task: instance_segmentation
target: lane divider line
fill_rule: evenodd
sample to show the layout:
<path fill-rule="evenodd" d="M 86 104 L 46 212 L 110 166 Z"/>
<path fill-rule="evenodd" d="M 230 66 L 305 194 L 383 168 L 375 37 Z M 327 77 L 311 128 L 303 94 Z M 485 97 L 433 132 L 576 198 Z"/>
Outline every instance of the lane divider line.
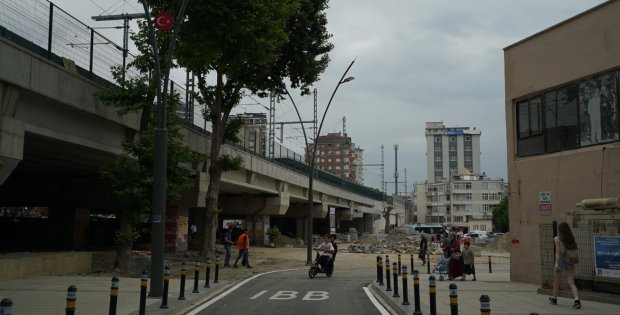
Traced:
<path fill-rule="evenodd" d="M 363 289 L 371 302 L 377 309 L 380 313 L 382 315 L 390 315 L 390 311 L 389 313 L 386 308 L 382 305 L 370 291 L 367 287 L 363 287 Z"/>

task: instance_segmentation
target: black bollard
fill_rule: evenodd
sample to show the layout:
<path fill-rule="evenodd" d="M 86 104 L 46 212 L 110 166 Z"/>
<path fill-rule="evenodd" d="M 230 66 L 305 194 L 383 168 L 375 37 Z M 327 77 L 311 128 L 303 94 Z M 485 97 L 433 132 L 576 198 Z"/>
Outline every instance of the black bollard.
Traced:
<path fill-rule="evenodd" d="M 379 273 L 378 278 L 379 282 L 379 286 L 383 286 L 383 261 L 382 257 L 378 256 L 379 257 L 378 266 L 378 271 Z"/>
<path fill-rule="evenodd" d="M 458 315 L 458 303 L 457 288 L 456 284 L 452 283 L 449 286 L 450 307 L 451 311 L 451 315 Z"/>
<path fill-rule="evenodd" d="M 214 279 L 213 283 L 219 283 L 219 265 L 220 263 L 219 256 L 216 256 L 215 267 Z"/>
<path fill-rule="evenodd" d="M 402 278 L 403 296 L 403 300 L 402 305 L 410 305 L 409 301 L 408 300 L 408 293 L 407 274 L 407 266 L 403 265 L 402 268 Z"/>
<path fill-rule="evenodd" d="M 393 282 L 394 292 L 393 297 L 400 297 L 398 287 L 398 277 L 397 262 L 395 262 L 392 264 Z"/>
<path fill-rule="evenodd" d="M 178 300 L 185 300 L 185 286 L 187 269 L 186 268 L 186 264 L 184 261 L 181 266 L 181 276 L 180 291 L 179 295 Z"/>
<path fill-rule="evenodd" d="M 147 294 L 148 276 L 147 272 L 143 270 L 141 277 L 140 292 L 139 311 L 139 315 L 145 315 L 146 298 Z"/>
<path fill-rule="evenodd" d="M 415 267 L 414 269 L 414 256 L 412 253 L 410 256 L 410 264 L 411 268 L 410 271 L 411 275 L 413 275 Z"/>
<path fill-rule="evenodd" d="M 385 270 L 386 282 L 387 288 L 386 286 L 386 291 L 392 291 L 391 286 L 390 264 L 390 263 L 388 254 L 387 256 L 386 254 L 385 265 Z"/>
<path fill-rule="evenodd" d="M 427 274 L 430 274 L 431 272 L 430 256 L 431 255 L 427 254 L 427 258 L 426 262 L 427 268 Z"/>
<path fill-rule="evenodd" d="M 8 315 L 12 315 L 12 310 L 13 302 L 11 299 L 7 298 L 6 298 L 1 301 L 0 302 L 0 314 Z"/>
<path fill-rule="evenodd" d="M 209 259 L 207 259 L 206 264 L 206 270 L 205 283 L 204 288 L 210 288 L 210 287 L 209 283 L 210 279 L 211 263 Z"/>
<path fill-rule="evenodd" d="M 197 261 L 195 263 L 194 271 L 195 269 L 194 276 L 194 288 L 192 292 L 193 293 L 199 293 L 198 286 L 199 279 L 200 263 L 201 262 Z"/>
<path fill-rule="evenodd" d="M 414 305 L 415 309 L 413 314 L 416 315 L 422 315 L 420 303 L 420 299 L 419 280 L 419 274 L 417 270 L 416 272 L 415 270 L 413 279 L 414 287 Z"/>
<path fill-rule="evenodd" d="M 76 286 L 72 285 L 70 285 L 67 290 L 66 303 L 66 315 L 73 315 L 75 314 L 76 306 L 76 302 L 77 298 L 76 294 L 77 290 Z"/>
<path fill-rule="evenodd" d="M 429 278 L 429 294 L 430 310 L 430 314 L 432 315 L 436 315 L 436 287 L 435 278 L 432 274 Z"/>
<path fill-rule="evenodd" d="M 380 273 L 380 269 L 382 269 L 382 266 L 380 266 L 380 262 L 381 256 L 377 256 L 376 259 L 376 269 L 377 277 L 376 282 L 379 283 L 380 283 L 381 278 Z"/>
<path fill-rule="evenodd" d="M 398 262 L 398 271 L 397 269 L 398 275 L 401 275 L 401 254 L 398 254 L 397 260 Z"/>
<path fill-rule="evenodd" d="M 171 279 L 171 273 L 170 269 L 168 265 L 165 266 L 164 277 L 163 294 L 162 299 L 162 303 L 159 308 L 165 309 L 169 308 L 167 303 L 168 301 L 168 296 L 170 277 Z"/>
<path fill-rule="evenodd" d="M 479 300 L 480 302 L 480 307 L 481 315 L 489 315 L 491 314 L 490 299 L 487 295 L 482 295 Z"/>
<path fill-rule="evenodd" d="M 489 273 L 492 273 L 492 269 L 491 256 L 488 256 L 488 261 Z"/>
<path fill-rule="evenodd" d="M 117 310 L 117 304 L 119 289 L 119 278 L 115 276 L 114 276 L 111 281 L 111 291 L 110 296 L 109 311 L 109 315 L 115 315 Z"/>

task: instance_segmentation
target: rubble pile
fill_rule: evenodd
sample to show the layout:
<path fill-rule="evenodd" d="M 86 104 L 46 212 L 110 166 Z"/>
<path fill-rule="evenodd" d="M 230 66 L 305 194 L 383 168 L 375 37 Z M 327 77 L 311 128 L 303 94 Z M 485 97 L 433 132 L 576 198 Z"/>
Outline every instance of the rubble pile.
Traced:
<path fill-rule="evenodd" d="M 399 253 L 414 254 L 419 252 L 419 240 L 417 236 L 408 234 L 406 232 L 398 230 L 392 230 L 387 236 L 381 237 L 377 235 L 365 235 L 360 240 L 355 242 L 349 246 L 348 251 L 354 253 L 369 253 L 378 254 Z M 429 248 L 433 253 L 437 250 L 436 245 L 429 242 Z M 439 253 L 441 253 L 441 249 L 439 249 Z"/>

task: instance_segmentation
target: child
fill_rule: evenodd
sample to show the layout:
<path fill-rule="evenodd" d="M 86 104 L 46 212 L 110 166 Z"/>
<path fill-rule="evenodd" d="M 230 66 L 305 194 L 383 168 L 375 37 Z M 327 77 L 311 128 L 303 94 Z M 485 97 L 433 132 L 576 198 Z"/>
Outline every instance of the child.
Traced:
<path fill-rule="evenodd" d="M 461 280 L 461 281 L 465 281 L 466 275 L 471 274 L 473 274 L 473 278 L 472 281 L 476 281 L 475 269 L 474 260 L 474 254 L 472 250 L 470 248 L 470 241 L 469 243 L 468 241 L 464 243 L 464 249 L 462 252 L 462 256 L 464 267 L 464 274 Z"/>

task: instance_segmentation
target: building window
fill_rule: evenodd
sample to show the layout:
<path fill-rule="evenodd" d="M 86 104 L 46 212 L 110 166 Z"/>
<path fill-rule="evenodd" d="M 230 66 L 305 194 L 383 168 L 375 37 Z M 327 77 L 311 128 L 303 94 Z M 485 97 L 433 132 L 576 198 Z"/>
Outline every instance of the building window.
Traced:
<path fill-rule="evenodd" d="M 464 151 L 472 151 L 472 149 L 470 145 L 466 145 L 464 149 Z"/>
<path fill-rule="evenodd" d="M 472 208 L 472 205 L 470 204 L 466 204 L 465 207 L 465 211 L 467 212 L 471 212 Z"/>
<path fill-rule="evenodd" d="M 471 136 L 465 136 L 464 141 L 471 141 Z"/>
<path fill-rule="evenodd" d="M 435 161 L 441 162 L 442 158 L 441 156 L 435 156 Z"/>
<path fill-rule="evenodd" d="M 468 193 L 464 195 L 466 195 L 466 200 L 471 201 L 472 199 L 472 193 Z"/>
<path fill-rule="evenodd" d="M 441 146 L 435 146 L 434 148 L 435 152 L 441 152 L 442 150 L 441 151 Z"/>
<path fill-rule="evenodd" d="M 612 71 L 605 74 L 574 82 L 517 103 L 517 156 L 526 156 L 559 151 L 620 140 L 619 131 L 618 106 L 618 71 Z"/>
<path fill-rule="evenodd" d="M 466 156 L 464 156 L 464 160 L 467 161 L 472 161 L 472 157 L 468 155 Z"/>
<path fill-rule="evenodd" d="M 465 189 L 472 189 L 472 183 L 470 182 L 466 182 L 464 183 L 465 185 Z"/>
<path fill-rule="evenodd" d="M 456 146 L 455 145 L 451 145 L 449 148 L 450 151 L 456 151 Z"/>
<path fill-rule="evenodd" d="M 441 142 L 441 137 L 435 137 L 435 142 Z"/>

